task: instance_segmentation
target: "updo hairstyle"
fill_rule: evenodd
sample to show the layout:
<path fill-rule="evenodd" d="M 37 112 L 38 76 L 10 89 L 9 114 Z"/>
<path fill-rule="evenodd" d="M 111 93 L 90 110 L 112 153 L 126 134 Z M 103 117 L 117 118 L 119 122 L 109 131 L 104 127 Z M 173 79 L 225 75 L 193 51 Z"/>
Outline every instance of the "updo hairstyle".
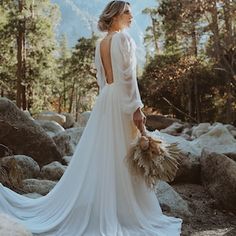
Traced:
<path fill-rule="evenodd" d="M 126 5 L 130 5 L 130 3 L 129 2 L 121 1 L 112 1 L 108 3 L 100 16 L 98 22 L 98 29 L 103 32 L 108 31 L 110 27 L 111 26 L 113 21 L 113 17 L 121 14 L 124 13 Z"/>

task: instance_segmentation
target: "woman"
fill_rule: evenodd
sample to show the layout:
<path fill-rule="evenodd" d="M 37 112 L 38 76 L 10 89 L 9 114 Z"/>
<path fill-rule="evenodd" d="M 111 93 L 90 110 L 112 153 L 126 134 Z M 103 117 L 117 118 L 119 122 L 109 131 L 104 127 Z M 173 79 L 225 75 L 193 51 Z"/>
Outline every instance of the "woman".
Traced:
<path fill-rule="evenodd" d="M 100 30 L 107 31 L 107 36 L 97 44 L 95 59 L 97 70 L 97 78 L 100 89 L 100 93 L 73 157 L 63 176 L 50 193 L 43 197 L 36 199 L 29 199 L 14 192 L 0 185 L 0 211 L 13 215 L 35 235 L 50 236 L 175 236 L 180 235 L 181 219 L 164 216 L 154 193 L 149 191 L 144 183 L 133 180 L 124 161 L 130 143 L 137 133 L 137 127 L 141 132 L 145 119 L 141 109 L 143 105 L 140 99 L 135 72 L 135 46 L 133 40 L 126 34 L 121 31 L 131 24 L 132 16 L 129 3 L 122 1 L 112 1 L 107 5 L 99 19 L 98 25 Z"/>

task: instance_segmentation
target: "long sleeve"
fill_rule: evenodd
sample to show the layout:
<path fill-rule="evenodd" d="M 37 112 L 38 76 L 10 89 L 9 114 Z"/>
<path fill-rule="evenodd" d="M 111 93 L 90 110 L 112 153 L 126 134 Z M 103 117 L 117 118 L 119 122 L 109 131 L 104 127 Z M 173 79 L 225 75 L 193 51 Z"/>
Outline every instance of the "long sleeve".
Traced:
<path fill-rule="evenodd" d="M 114 52 L 116 53 L 115 57 L 116 61 L 114 62 L 116 70 L 118 76 L 117 80 L 119 81 L 121 90 L 121 96 L 123 111 L 128 114 L 132 115 L 139 107 L 143 108 L 143 104 L 141 100 L 137 82 L 136 75 L 136 65 L 135 44 L 132 38 L 124 33 L 122 32 L 118 34 Z"/>

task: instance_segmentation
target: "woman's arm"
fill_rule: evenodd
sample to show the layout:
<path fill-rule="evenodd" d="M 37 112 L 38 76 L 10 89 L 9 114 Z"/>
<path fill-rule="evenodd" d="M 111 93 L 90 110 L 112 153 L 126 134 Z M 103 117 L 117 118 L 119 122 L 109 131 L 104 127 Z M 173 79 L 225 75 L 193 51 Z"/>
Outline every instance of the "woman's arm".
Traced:
<path fill-rule="evenodd" d="M 120 83 L 122 88 L 123 96 L 122 96 L 124 104 L 124 112 L 132 115 L 139 107 L 142 108 L 143 106 L 140 95 L 137 82 L 136 73 L 136 65 L 135 44 L 131 37 L 126 34 L 122 32 L 120 34 L 119 32 L 118 50 L 119 50 L 117 54 L 120 54 L 120 57 L 117 59 L 118 75 L 120 79 Z"/>
<path fill-rule="evenodd" d="M 145 127 L 144 126 L 146 122 L 146 117 L 142 111 L 140 107 L 133 113 L 133 119 L 134 123 L 138 129 L 139 129 L 142 134 L 144 134 L 145 131 Z"/>

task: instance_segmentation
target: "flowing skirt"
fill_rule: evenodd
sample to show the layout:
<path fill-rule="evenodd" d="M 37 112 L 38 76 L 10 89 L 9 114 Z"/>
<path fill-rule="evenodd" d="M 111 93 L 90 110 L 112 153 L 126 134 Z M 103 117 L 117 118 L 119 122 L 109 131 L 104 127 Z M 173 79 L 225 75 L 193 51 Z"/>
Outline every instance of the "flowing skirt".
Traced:
<path fill-rule="evenodd" d="M 46 236 L 176 236 L 180 235 L 182 219 L 164 216 L 154 192 L 148 190 L 144 183 L 135 181 L 129 172 L 124 160 L 126 154 L 134 134 L 134 126 L 130 116 L 122 112 L 122 107 L 120 103 L 119 94 L 115 84 L 107 85 L 103 89 L 97 100 L 84 131 L 69 165 L 63 176 L 53 189 L 45 196 L 36 199 L 32 199 L 18 194 L 0 184 L 0 212 L 6 213 L 14 217 L 35 235 Z"/>

